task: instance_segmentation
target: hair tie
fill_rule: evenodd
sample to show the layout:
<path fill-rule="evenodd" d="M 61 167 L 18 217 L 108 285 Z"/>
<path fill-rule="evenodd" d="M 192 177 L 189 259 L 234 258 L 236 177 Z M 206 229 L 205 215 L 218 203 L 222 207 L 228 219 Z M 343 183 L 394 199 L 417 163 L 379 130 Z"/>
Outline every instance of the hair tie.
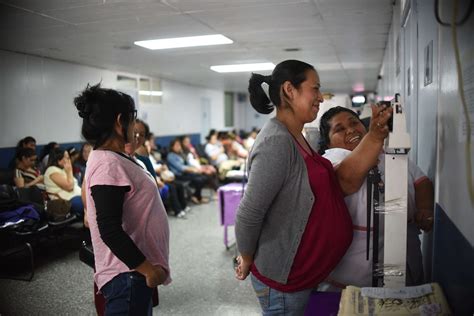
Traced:
<path fill-rule="evenodd" d="M 81 118 L 86 119 L 90 116 L 90 112 L 83 111 L 79 111 L 78 113 Z"/>
<path fill-rule="evenodd" d="M 265 81 L 268 85 L 272 85 L 271 84 L 273 80 L 272 79 L 272 75 L 269 75 L 264 77 L 264 83 Z"/>

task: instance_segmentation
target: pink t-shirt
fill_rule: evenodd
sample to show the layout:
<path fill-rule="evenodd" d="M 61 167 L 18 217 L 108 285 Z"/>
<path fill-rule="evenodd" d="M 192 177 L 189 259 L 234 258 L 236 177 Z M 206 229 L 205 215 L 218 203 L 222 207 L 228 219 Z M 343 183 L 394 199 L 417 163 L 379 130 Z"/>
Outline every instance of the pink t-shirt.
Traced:
<path fill-rule="evenodd" d="M 96 217 L 96 211 L 90 188 L 97 185 L 130 186 L 130 191 L 125 193 L 123 208 L 122 225 L 124 231 L 128 234 L 150 263 L 154 265 L 160 265 L 169 273 L 165 285 L 171 282 L 168 263 L 169 255 L 169 229 L 167 215 L 154 180 L 146 171 L 133 162 L 112 151 L 100 150 L 93 150 L 89 157 L 85 177 L 85 182 L 87 209 L 87 218 L 90 228 L 94 251 L 96 272 L 95 281 L 99 289 L 120 273 L 131 271 L 121 260 L 116 257 L 102 240 L 99 232 Z"/>

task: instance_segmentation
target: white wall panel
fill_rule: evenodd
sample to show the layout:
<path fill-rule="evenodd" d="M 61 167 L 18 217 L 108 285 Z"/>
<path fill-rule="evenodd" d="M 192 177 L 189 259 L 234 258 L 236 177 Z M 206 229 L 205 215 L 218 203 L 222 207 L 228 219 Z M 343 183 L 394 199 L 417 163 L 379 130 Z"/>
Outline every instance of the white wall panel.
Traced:
<path fill-rule="evenodd" d="M 89 84 L 95 84 L 102 81 L 102 87 L 115 88 L 117 72 L 27 55 L 0 51 L 0 122 L 1 126 L 0 141 L 0 147 L 14 147 L 20 138 L 29 135 L 34 136 L 40 145 L 54 140 L 60 143 L 81 141 L 80 128 L 81 123 L 73 103 L 73 98 Z M 211 127 L 221 130 L 224 126 L 224 91 L 207 89 L 171 81 L 163 80 L 163 89 L 164 93 L 162 104 L 145 105 L 139 108 L 140 115 L 146 117 L 156 135 L 171 135 L 201 132 L 200 109 L 200 98 L 206 98 L 210 101 L 211 117 Z M 131 77 L 140 77 L 132 74 Z"/>
<path fill-rule="evenodd" d="M 211 113 L 211 128 L 222 129 L 224 126 L 224 95 L 223 91 L 207 89 L 197 87 L 167 80 L 162 80 L 162 90 L 163 88 L 162 104 L 140 105 L 140 115 L 146 114 L 146 119 L 149 124 L 152 131 L 157 135 L 172 135 L 192 133 L 201 133 L 201 99 L 205 98 L 209 100 Z"/>
<path fill-rule="evenodd" d="M 437 186 L 437 196 L 438 202 L 468 241 L 474 246 L 474 203 L 469 197 L 467 182 L 467 177 L 474 177 L 467 173 L 465 152 L 466 136 L 461 132 L 462 128 L 463 113 L 458 88 L 458 80 L 451 34 L 451 29 L 447 27 L 440 27 L 439 32 L 439 71 L 440 79 L 439 83 L 438 124 L 438 159 Z M 458 28 L 458 39 L 462 65 L 466 81 L 467 74 L 473 71 L 474 62 L 472 57 L 474 53 L 474 43 L 472 39 L 472 31 L 474 27 L 474 17 L 471 13 L 471 16 L 466 24 Z M 442 2 L 440 13 L 442 17 L 451 17 L 452 2 Z M 474 100 L 471 96 L 469 105 L 471 109 L 471 126 L 473 121 L 474 111 Z M 458 12 L 465 12 L 469 1 L 459 1 L 461 4 Z M 474 165 L 474 147 L 471 142 L 471 164 Z"/>

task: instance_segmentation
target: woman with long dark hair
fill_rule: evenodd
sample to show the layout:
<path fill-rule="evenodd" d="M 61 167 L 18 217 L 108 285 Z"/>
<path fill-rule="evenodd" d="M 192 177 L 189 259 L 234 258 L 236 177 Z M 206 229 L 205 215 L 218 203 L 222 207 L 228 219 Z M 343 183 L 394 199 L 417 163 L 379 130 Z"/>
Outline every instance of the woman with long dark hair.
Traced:
<path fill-rule="evenodd" d="M 47 167 L 44 176 L 44 184 L 47 192 L 50 199 L 63 199 L 71 202 L 71 211 L 75 214 L 82 218 L 84 213 L 84 207 L 81 198 L 81 189 L 73 175 L 72 164 L 68 153 L 66 150 L 59 148 L 55 148 L 50 152 Z"/>
<path fill-rule="evenodd" d="M 237 243 L 240 254 L 235 276 L 242 281 L 252 272 L 252 283 L 264 314 L 303 315 L 311 290 L 326 278 L 342 257 L 352 241 L 352 223 L 343 198 L 344 194 L 349 194 L 358 190 L 367 172 L 377 161 L 377 156 L 388 133 L 387 121 L 391 112 L 374 109 L 373 125 L 366 138 L 362 141 L 360 150 L 355 150 L 350 157 L 335 171 L 329 161 L 323 158 L 312 149 L 302 134 L 304 124 L 313 121 L 316 117 L 323 98 L 320 89 L 321 85 L 319 76 L 313 66 L 297 60 L 289 60 L 279 63 L 269 76 L 253 74 L 249 82 L 250 102 L 259 113 L 270 114 L 276 107 L 276 117 L 269 120 L 258 134 L 248 160 L 249 177 L 247 187 L 237 213 L 236 228 Z M 262 87 L 263 82 L 269 85 L 269 97 Z"/>

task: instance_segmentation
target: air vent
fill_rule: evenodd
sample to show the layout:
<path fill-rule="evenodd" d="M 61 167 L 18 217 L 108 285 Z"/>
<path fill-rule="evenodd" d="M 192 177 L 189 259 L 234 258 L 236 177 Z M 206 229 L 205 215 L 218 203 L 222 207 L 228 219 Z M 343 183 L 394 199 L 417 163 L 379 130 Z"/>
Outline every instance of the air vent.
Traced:
<path fill-rule="evenodd" d="M 301 48 L 285 48 L 284 51 L 289 52 L 294 52 L 301 51 Z"/>

